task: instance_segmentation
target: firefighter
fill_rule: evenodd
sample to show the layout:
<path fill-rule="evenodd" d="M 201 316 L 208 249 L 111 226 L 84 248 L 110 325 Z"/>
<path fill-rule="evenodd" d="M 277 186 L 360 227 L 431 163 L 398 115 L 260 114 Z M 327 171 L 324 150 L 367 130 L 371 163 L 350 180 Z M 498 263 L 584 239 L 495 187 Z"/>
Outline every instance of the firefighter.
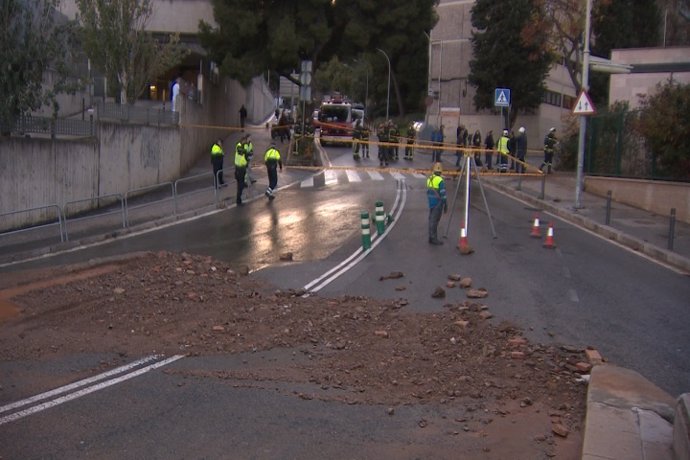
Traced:
<path fill-rule="evenodd" d="M 362 157 L 368 159 L 369 157 L 369 146 L 370 130 L 367 124 L 365 123 L 363 124 L 362 133 Z"/>
<path fill-rule="evenodd" d="M 389 120 L 388 123 L 390 135 L 391 142 L 395 143 L 396 145 L 391 147 L 391 160 L 393 159 L 397 161 L 399 158 L 399 150 L 400 132 L 398 126 L 391 120 Z"/>
<path fill-rule="evenodd" d="M 249 134 L 246 134 L 243 141 L 243 145 L 245 152 L 247 160 L 247 171 L 246 184 L 253 184 L 257 182 L 257 180 L 251 176 L 251 162 L 254 154 L 253 147 L 253 143 Z"/>
<path fill-rule="evenodd" d="M 360 159 L 360 153 L 359 155 L 360 146 L 363 135 L 362 121 L 359 118 L 355 123 L 353 130 L 353 141 L 352 145 L 353 151 L 353 156 L 354 160 L 359 161 Z"/>
<path fill-rule="evenodd" d="M 415 142 L 416 135 L 416 131 L 413 122 L 411 122 L 407 129 L 406 136 L 406 143 L 404 160 L 413 160 L 414 148 L 413 146 Z"/>
<path fill-rule="evenodd" d="M 556 146 L 558 142 L 556 135 L 556 128 L 552 127 L 547 134 L 544 139 L 544 160 L 538 170 L 543 171 L 546 166 L 548 175 L 552 172 L 552 164 Z"/>
<path fill-rule="evenodd" d="M 386 122 L 383 122 L 378 126 L 377 133 L 379 143 L 378 150 L 378 158 L 380 162 L 380 166 L 388 166 L 389 156 L 389 145 L 383 145 L 383 143 L 387 143 L 390 141 L 389 132 L 388 126 Z"/>
<path fill-rule="evenodd" d="M 438 226 L 442 213 L 447 213 L 447 206 L 445 182 L 442 176 L 442 165 L 439 161 L 433 164 L 432 175 L 427 178 L 427 195 L 429 208 L 428 229 L 429 243 L 433 245 L 441 245 L 444 243 L 438 239 Z"/>

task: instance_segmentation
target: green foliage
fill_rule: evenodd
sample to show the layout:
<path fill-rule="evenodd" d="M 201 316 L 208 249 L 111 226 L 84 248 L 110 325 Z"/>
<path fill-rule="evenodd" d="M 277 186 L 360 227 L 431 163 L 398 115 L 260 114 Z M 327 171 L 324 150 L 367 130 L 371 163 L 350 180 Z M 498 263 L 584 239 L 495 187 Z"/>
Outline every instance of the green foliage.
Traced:
<path fill-rule="evenodd" d="M 166 70 L 178 64 L 188 52 L 178 44 L 179 36 L 171 35 L 161 40 L 155 39 L 151 33 L 144 30 L 152 12 L 152 0 L 76 0 L 79 11 L 77 20 L 81 26 L 80 33 L 83 46 L 93 65 L 106 75 L 111 83 L 115 83 L 120 93 L 120 102 L 134 101 L 142 94 L 150 80 Z"/>
<path fill-rule="evenodd" d="M 536 0 L 478 0 L 472 8 L 472 24 L 477 30 L 472 35 L 473 57 L 470 66 L 469 82 L 477 88 L 473 103 L 478 109 L 494 107 L 494 88 L 501 87 L 511 89 L 511 127 L 520 111 L 538 108 L 546 89 L 544 82 L 552 62 L 552 56 L 547 47 L 547 27 L 545 27 L 545 14 Z"/>
<path fill-rule="evenodd" d="M 397 101 L 398 111 L 404 112 L 407 104 L 416 106 L 426 91 L 427 42 L 423 32 L 428 32 L 438 20 L 433 7 L 439 0 L 392 0 L 385 2 L 370 0 L 290 0 L 267 2 L 244 0 L 213 0 L 216 28 L 202 21 L 200 25 L 200 40 L 209 53 L 211 59 L 219 63 L 223 74 L 247 84 L 251 78 L 268 70 L 286 76 L 299 67 L 302 59 L 312 60 L 314 72 L 337 56 L 341 63 L 350 63 L 355 59 L 367 61 L 372 66 L 370 93 L 378 101 L 386 99 L 388 64 L 376 48 L 384 49 L 391 61 L 392 76 L 391 102 Z"/>
<path fill-rule="evenodd" d="M 666 175 L 677 179 L 690 180 L 690 84 L 680 84 L 673 81 L 657 85 L 657 90 L 655 94 L 645 96 L 642 100 L 639 130 L 646 140 L 658 169 L 657 174 Z"/>
<path fill-rule="evenodd" d="M 314 76 L 313 86 L 319 92 L 326 94 L 334 91 L 338 91 L 342 94 L 354 97 L 353 89 L 354 73 L 354 69 L 350 66 L 340 62 L 337 57 L 333 57 L 330 61 L 318 69 Z"/>
<path fill-rule="evenodd" d="M 660 12 L 656 0 L 607 0 L 594 3 L 592 18 L 592 31 L 594 39 L 591 47 L 592 55 L 609 58 L 612 49 L 625 48 L 636 48 L 656 46 L 660 44 L 661 30 L 660 32 L 661 22 Z M 608 103 L 609 85 L 610 75 L 601 73 L 590 73 L 590 95 L 597 106 L 602 106 Z"/>
<path fill-rule="evenodd" d="M 68 90 L 68 65 L 71 54 L 71 29 L 69 23 L 57 23 L 55 9 L 58 0 L 3 0 L 0 9 L 0 91 L 3 96 L 0 100 L 0 125 L 7 129 L 20 116 L 52 103 L 57 112 L 56 94 Z M 42 87 L 44 73 L 50 69 L 54 75 L 54 86 L 50 88 Z"/>

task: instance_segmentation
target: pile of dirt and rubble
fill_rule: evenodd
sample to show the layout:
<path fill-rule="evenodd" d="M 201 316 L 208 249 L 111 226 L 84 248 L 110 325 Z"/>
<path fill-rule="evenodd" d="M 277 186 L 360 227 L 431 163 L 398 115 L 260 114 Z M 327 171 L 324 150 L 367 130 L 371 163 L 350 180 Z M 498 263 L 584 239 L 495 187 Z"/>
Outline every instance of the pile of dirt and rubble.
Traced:
<path fill-rule="evenodd" d="M 280 348 L 297 350 L 310 355 L 309 363 L 291 371 L 290 380 L 349 390 L 346 403 L 397 405 L 420 403 L 451 404 L 459 400 L 500 417 L 510 416 L 510 411 L 501 407 L 537 408 L 551 425 L 551 431 L 533 442 L 555 443 L 554 439 L 580 439 L 585 407 L 585 376 L 589 369 L 584 350 L 571 347 L 535 344 L 525 340 L 517 326 L 506 323 L 495 324 L 488 307 L 479 298 L 445 306 L 443 313 L 425 314 L 407 312 L 405 299 L 385 301 L 349 296 L 331 299 L 314 296 L 303 297 L 304 292 L 271 288 L 249 276 L 239 275 L 226 264 L 208 257 L 160 252 L 144 254 L 88 266 L 34 273 L 30 284 L 25 274 L 5 278 L 0 303 L 17 306 L 16 315 L 0 323 L 0 354 L 4 360 L 39 359 L 58 354 L 89 352 L 118 353 L 129 358 L 152 353 L 181 354 L 225 354 L 262 351 Z M 222 376 L 242 380 L 282 380 L 284 371 L 265 369 Z M 470 291 L 471 281 L 449 273 L 448 287 L 457 283 Z M 476 289 L 473 297 L 483 297 L 487 293 Z M 401 276 L 394 273 L 381 278 Z"/>

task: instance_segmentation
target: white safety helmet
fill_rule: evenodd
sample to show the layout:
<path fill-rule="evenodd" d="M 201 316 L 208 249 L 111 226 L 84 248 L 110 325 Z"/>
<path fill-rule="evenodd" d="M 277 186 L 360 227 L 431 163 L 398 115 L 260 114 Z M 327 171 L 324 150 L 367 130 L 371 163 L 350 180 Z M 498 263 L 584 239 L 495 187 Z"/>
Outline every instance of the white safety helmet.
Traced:
<path fill-rule="evenodd" d="M 519 129 L 519 133 L 525 133 L 525 129 L 522 125 Z"/>
<path fill-rule="evenodd" d="M 555 132 L 556 130 L 556 128 L 555 127 L 551 127 L 549 131 L 550 132 Z"/>
<path fill-rule="evenodd" d="M 507 129 L 504 129 L 503 131 L 503 135 L 508 136 L 509 132 Z"/>

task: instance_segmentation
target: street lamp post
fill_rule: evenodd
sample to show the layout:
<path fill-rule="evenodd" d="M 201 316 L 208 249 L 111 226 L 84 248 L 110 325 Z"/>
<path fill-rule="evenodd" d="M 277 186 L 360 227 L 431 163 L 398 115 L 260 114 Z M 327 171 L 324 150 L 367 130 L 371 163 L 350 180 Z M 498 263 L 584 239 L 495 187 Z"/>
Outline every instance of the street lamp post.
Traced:
<path fill-rule="evenodd" d="M 389 118 L 389 113 L 390 91 L 391 68 L 390 60 L 388 56 L 382 49 L 378 48 L 376 48 L 376 50 L 382 53 L 386 59 L 388 64 L 388 75 L 387 96 L 386 116 L 386 120 L 390 119 Z"/>

